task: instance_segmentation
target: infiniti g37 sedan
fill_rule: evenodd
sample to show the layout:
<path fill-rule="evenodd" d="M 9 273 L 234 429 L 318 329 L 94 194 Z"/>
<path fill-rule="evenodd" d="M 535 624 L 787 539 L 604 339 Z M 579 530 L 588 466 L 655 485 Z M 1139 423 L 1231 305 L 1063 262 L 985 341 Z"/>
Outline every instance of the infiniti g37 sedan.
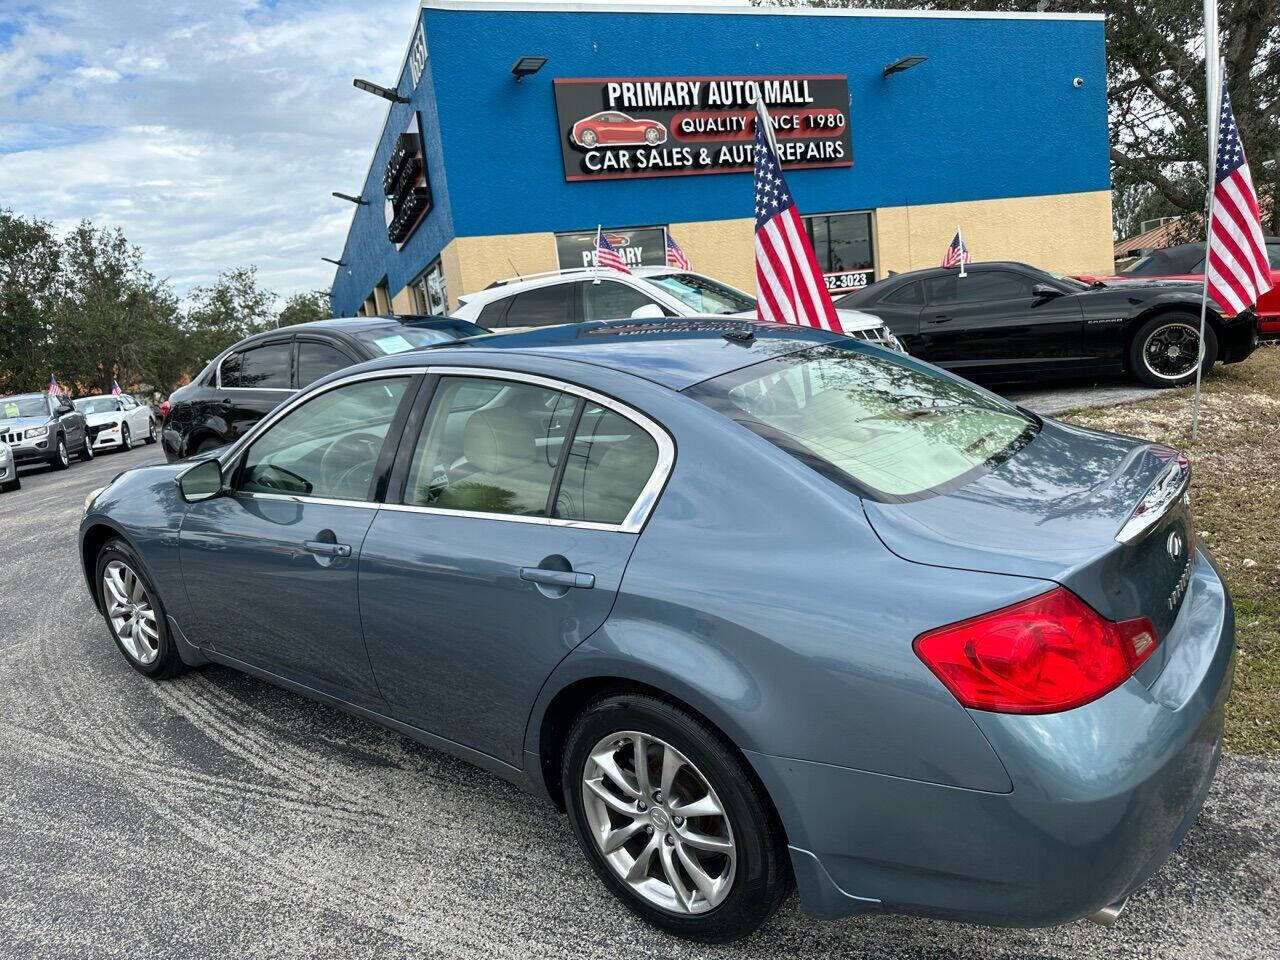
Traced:
<path fill-rule="evenodd" d="M 215 458 L 132 469 L 89 497 L 80 535 L 84 572 L 113 640 L 133 668 L 156 681 L 213 660 L 365 716 L 508 778 L 561 806 L 598 878 L 632 910 L 665 930 L 703 941 L 731 940 L 755 929 L 795 884 L 805 909 L 821 918 L 885 910 L 1015 926 L 1111 918 L 1178 845 L 1202 805 L 1218 760 L 1223 713 L 1234 670 L 1232 601 L 1191 525 L 1187 460 L 1170 448 L 1039 419 L 922 361 L 834 333 L 709 318 L 567 326 L 384 357 L 327 376 L 289 400 Z"/>

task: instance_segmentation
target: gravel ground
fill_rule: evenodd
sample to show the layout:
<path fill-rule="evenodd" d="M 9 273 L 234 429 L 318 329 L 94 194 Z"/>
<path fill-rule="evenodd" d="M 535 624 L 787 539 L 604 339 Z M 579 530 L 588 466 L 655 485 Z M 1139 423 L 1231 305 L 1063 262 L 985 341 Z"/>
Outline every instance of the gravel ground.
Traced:
<path fill-rule="evenodd" d="M 1040 931 L 982 929 L 941 922 L 877 916 L 823 924 L 804 917 L 793 897 L 757 936 L 732 948 L 701 948 L 659 935 L 632 918 L 603 891 L 579 854 L 565 820 L 550 807 L 459 761 L 368 723 L 222 668 L 209 667 L 163 685 L 147 681 L 124 664 L 88 598 L 75 555 L 74 538 L 84 495 L 129 463 L 157 459 L 158 447 L 148 447 L 59 472 L 27 471 L 20 493 L 0 495 L 0 854 L 0 958 L 213 957 L 294 958 L 645 957 L 889 958 L 1280 957 L 1280 758 L 1226 756 L 1204 813 L 1179 852 L 1135 898 L 1117 927 L 1107 930 L 1084 922 Z"/>

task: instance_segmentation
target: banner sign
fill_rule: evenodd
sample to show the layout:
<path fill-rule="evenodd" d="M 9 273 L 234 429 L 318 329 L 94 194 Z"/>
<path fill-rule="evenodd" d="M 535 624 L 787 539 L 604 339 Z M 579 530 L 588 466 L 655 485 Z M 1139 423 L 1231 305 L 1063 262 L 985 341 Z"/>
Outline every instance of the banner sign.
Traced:
<path fill-rule="evenodd" d="M 833 294 L 841 294 L 848 293 L 864 288 L 874 280 L 874 270 L 870 269 L 837 272 L 824 274 L 824 279 L 827 290 Z"/>
<path fill-rule="evenodd" d="M 657 228 L 604 229 L 604 234 L 617 250 L 629 268 L 644 266 L 666 266 L 664 228 Z M 595 265 L 596 230 L 556 235 L 556 239 L 559 267 L 565 269 L 590 267 Z"/>
<path fill-rule="evenodd" d="M 813 76 L 617 78 L 555 78 L 554 88 L 565 178 L 569 181 L 742 172 L 752 170 L 756 100 L 762 97 L 769 110 L 784 168 L 852 166 L 853 161 L 849 123 L 849 95 L 846 75 Z"/>

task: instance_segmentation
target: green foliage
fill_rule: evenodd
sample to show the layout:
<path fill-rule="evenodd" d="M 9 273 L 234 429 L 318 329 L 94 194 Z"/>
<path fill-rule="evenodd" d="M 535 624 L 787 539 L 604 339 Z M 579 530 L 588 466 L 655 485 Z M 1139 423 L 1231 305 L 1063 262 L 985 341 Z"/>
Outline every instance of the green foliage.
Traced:
<path fill-rule="evenodd" d="M 265 329 L 329 317 L 328 293 L 317 291 L 293 295 L 277 315 L 273 309 L 277 295 L 261 286 L 254 266 L 223 271 L 214 283 L 193 289 L 185 312 L 169 287 L 144 269 L 142 252 L 118 229 L 98 228 L 86 219 L 60 240 L 49 223 L 0 209 L 0 394 L 43 389 L 52 373 L 74 394 L 110 391 L 113 378 L 127 391 L 166 393 L 198 372 L 207 361 L 238 340 Z"/>

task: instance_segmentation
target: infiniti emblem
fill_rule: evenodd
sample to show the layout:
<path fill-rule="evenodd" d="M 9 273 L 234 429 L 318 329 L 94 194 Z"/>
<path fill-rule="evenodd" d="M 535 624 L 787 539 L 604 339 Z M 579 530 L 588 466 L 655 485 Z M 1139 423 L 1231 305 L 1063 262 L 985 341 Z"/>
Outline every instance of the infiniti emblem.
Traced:
<path fill-rule="evenodd" d="M 1167 551 L 1172 560 L 1178 560 L 1181 556 L 1183 548 L 1183 541 L 1181 535 L 1176 531 L 1172 531 L 1167 540 Z"/>

